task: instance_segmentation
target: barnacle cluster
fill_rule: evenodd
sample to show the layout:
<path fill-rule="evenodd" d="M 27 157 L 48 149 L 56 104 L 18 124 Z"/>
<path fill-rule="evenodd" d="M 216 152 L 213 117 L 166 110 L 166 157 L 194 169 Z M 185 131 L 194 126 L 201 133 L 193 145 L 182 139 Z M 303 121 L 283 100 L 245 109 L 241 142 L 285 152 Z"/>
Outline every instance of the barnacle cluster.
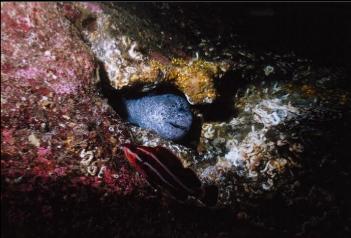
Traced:
<path fill-rule="evenodd" d="M 85 151 L 85 149 L 83 149 L 80 154 L 81 161 L 80 162 L 80 168 L 83 174 L 84 174 L 92 176 L 96 176 L 101 179 L 106 168 L 106 166 L 107 165 L 103 164 L 109 160 L 109 158 L 105 159 L 95 159 L 94 155 L 94 151 Z"/>
<path fill-rule="evenodd" d="M 202 126 L 200 142 L 198 146 L 200 164 L 198 172 L 204 180 L 215 181 L 220 187 L 224 188 L 220 194 L 223 204 L 234 204 L 233 196 L 251 197 L 263 193 L 275 191 L 283 184 L 290 179 L 295 179 L 292 171 L 302 167 L 302 159 L 306 150 L 304 138 L 301 133 L 306 130 L 312 130 L 309 124 L 304 125 L 305 121 L 312 121 L 317 118 L 322 121 L 331 119 L 330 113 L 334 112 L 334 117 L 339 114 L 333 108 L 325 106 L 336 101 L 335 108 L 342 104 L 342 100 L 328 96 L 314 86 L 294 85 L 288 82 L 281 81 L 268 83 L 257 86 L 251 85 L 237 94 L 233 105 L 238 111 L 238 115 L 226 122 L 205 122 Z"/>

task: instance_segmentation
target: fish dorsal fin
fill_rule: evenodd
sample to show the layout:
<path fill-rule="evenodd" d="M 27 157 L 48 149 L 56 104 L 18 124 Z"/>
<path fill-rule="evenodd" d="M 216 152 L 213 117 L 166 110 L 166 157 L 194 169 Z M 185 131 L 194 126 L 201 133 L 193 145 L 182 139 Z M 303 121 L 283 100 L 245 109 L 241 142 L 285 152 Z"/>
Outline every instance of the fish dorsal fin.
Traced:
<path fill-rule="evenodd" d="M 194 171 L 189 168 L 184 168 L 180 160 L 177 156 L 167 149 L 163 147 L 157 146 L 159 147 L 155 147 L 155 154 L 160 161 L 166 166 L 171 169 L 172 172 L 187 186 L 191 189 L 193 189 L 201 187 L 201 182 L 198 178 Z"/>
<path fill-rule="evenodd" d="M 146 151 L 152 155 L 165 165 L 167 168 L 171 168 L 173 170 L 178 170 L 183 169 L 183 166 L 179 158 L 167 149 L 159 146 L 157 147 L 153 147 L 139 146 L 139 148 L 145 151 Z"/>

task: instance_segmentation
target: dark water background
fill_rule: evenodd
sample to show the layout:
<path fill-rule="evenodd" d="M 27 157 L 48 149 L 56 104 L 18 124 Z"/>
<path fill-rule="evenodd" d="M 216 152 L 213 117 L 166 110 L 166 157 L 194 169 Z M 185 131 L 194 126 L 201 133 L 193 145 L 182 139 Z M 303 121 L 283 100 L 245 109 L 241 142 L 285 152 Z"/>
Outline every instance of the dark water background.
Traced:
<path fill-rule="evenodd" d="M 216 21 L 221 21 L 222 29 L 223 33 L 234 32 L 244 39 L 251 49 L 259 51 L 294 52 L 299 56 L 312 59 L 315 64 L 323 66 L 350 66 L 351 40 L 351 3 L 289 3 L 192 3 L 187 5 L 183 3 L 185 14 L 196 15 L 199 20 L 198 23 L 205 29 L 209 29 L 209 32 L 215 32 L 210 30 Z"/>
<path fill-rule="evenodd" d="M 163 24 L 171 19 L 178 19 L 191 20 L 205 36 L 215 38 L 219 35 L 223 36 L 222 44 L 231 44 L 230 40 L 226 41 L 225 37 L 233 33 L 239 36 L 239 38 L 249 49 L 258 54 L 265 52 L 270 52 L 281 54 L 294 52 L 299 57 L 312 60 L 314 66 L 341 67 L 347 71 L 349 77 L 351 73 L 351 3 L 341 2 L 336 3 L 330 2 L 309 3 L 297 2 L 262 3 L 214 2 L 192 2 L 142 3 L 125 3 L 119 3 L 129 9 L 133 8 L 136 15 L 143 18 L 143 12 L 147 12 L 147 17 L 154 16 L 154 21 Z M 175 34 L 187 34 L 181 29 L 174 29 Z M 167 14 L 162 14 L 162 9 L 166 9 Z M 173 25 L 169 24 L 168 31 Z"/>

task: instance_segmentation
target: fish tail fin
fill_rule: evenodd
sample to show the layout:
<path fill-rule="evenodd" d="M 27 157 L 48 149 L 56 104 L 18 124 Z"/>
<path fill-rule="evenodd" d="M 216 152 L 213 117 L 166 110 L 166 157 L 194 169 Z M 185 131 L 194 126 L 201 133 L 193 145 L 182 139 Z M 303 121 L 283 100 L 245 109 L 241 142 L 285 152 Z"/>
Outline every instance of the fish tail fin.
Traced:
<path fill-rule="evenodd" d="M 218 190 L 217 186 L 213 185 L 207 185 L 203 187 L 202 195 L 200 198 L 201 201 L 207 206 L 212 206 L 216 205 L 218 197 Z"/>

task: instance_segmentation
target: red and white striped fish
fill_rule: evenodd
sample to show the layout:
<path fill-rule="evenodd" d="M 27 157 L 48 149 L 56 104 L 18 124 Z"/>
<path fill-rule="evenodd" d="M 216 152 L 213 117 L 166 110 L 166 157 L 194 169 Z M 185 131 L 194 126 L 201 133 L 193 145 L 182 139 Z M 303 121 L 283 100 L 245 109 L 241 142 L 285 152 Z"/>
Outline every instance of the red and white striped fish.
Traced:
<path fill-rule="evenodd" d="M 184 168 L 180 160 L 171 152 L 165 148 L 160 146 L 155 147 L 137 146 L 129 144 L 124 144 L 123 147 L 124 153 L 129 162 L 136 170 L 142 174 L 151 185 L 163 191 L 166 191 L 175 198 L 182 201 L 186 200 L 189 195 L 196 197 L 208 206 L 213 206 L 217 203 L 218 190 L 216 186 L 203 186 L 201 182 L 193 171 L 189 168 Z"/>

